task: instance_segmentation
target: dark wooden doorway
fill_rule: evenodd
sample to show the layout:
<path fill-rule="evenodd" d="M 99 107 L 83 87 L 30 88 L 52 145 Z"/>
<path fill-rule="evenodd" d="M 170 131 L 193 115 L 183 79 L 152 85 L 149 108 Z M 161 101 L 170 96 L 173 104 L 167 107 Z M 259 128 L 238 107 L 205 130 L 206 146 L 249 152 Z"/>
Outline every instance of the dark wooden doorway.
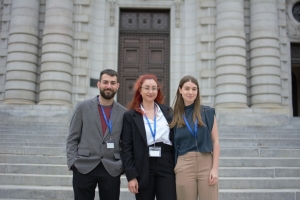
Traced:
<path fill-rule="evenodd" d="M 159 81 L 162 86 L 162 90 L 165 97 L 165 104 L 169 105 L 169 98 L 170 66 L 169 51 L 170 47 L 169 30 L 169 11 L 159 11 L 137 10 L 121 10 L 120 23 L 119 50 L 118 71 L 120 86 L 118 93 L 118 102 L 125 106 L 131 101 L 133 94 L 133 84 L 140 75 L 150 73 L 156 75 Z"/>
<path fill-rule="evenodd" d="M 293 115 L 295 117 L 299 117 L 300 115 L 300 44 L 298 43 L 294 43 L 296 44 L 291 44 L 291 72 L 292 78 L 291 76 L 292 82 L 292 97 Z"/>

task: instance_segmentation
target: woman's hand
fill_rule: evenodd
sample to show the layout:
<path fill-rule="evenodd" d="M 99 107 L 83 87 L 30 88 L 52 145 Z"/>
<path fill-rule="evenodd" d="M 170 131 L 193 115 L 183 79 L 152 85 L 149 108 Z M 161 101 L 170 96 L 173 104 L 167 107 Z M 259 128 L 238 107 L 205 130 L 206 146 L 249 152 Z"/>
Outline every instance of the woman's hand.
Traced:
<path fill-rule="evenodd" d="M 218 182 L 218 169 L 212 169 L 210 173 L 209 180 L 209 185 L 211 186 Z"/>
<path fill-rule="evenodd" d="M 138 193 L 138 182 L 136 178 L 133 179 L 128 182 L 128 188 L 131 193 Z"/>

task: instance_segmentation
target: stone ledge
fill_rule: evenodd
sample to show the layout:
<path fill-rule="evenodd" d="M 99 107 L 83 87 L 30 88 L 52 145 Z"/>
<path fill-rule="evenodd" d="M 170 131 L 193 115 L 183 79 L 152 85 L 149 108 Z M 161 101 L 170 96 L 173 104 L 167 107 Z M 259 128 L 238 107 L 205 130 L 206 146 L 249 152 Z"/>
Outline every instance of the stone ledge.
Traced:
<path fill-rule="evenodd" d="M 2 32 L 1 33 L 1 39 L 5 39 L 9 38 L 9 32 L 8 31 L 4 31 Z"/>
<path fill-rule="evenodd" d="M 6 67 L 0 67 L 0 74 L 6 74 Z"/>
<path fill-rule="evenodd" d="M 201 42 L 215 42 L 215 35 L 213 34 L 205 34 L 207 35 L 203 35 L 199 36 L 200 43 Z"/>
<path fill-rule="evenodd" d="M 0 105 L 0 121 L 4 122 L 7 121 L 29 122 L 65 122 L 70 121 L 73 110 L 73 109 L 67 106 L 47 105 L 2 105 L 4 104 Z"/>
<path fill-rule="evenodd" d="M 203 17 L 199 19 L 199 25 L 205 25 L 216 24 L 216 20 L 215 17 Z"/>
<path fill-rule="evenodd" d="M 90 20 L 89 15 L 74 15 L 74 19 L 73 17 L 74 22 L 90 23 L 89 22 Z"/>
<path fill-rule="evenodd" d="M 79 40 L 88 40 L 89 38 L 89 33 L 83 32 L 75 32 L 74 35 L 74 39 Z"/>
<path fill-rule="evenodd" d="M 287 107 L 284 107 L 280 108 L 226 108 L 216 108 L 216 112 L 218 120 L 218 124 L 221 125 L 225 125 L 246 126 L 277 126 L 290 124 L 289 123 L 290 118 L 289 113 L 289 108 Z"/>
<path fill-rule="evenodd" d="M 88 51 L 86 50 L 74 50 L 73 53 L 73 57 L 87 58 L 88 56 Z"/>
<path fill-rule="evenodd" d="M 215 52 L 200 52 L 199 55 L 199 59 L 197 60 L 214 60 L 216 57 Z"/>
<path fill-rule="evenodd" d="M 214 1 L 204 1 L 200 3 L 200 8 L 207 8 L 212 7 L 216 7 L 216 2 Z"/>
<path fill-rule="evenodd" d="M 11 4 L 13 3 L 13 0 L 4 0 L 4 4 L 3 2 L 4 5 Z"/>
<path fill-rule="evenodd" d="M 82 5 L 89 6 L 90 4 L 90 0 L 75 0 L 74 5 Z"/>
<path fill-rule="evenodd" d="M 0 85 L 0 92 L 5 92 L 5 85 Z"/>

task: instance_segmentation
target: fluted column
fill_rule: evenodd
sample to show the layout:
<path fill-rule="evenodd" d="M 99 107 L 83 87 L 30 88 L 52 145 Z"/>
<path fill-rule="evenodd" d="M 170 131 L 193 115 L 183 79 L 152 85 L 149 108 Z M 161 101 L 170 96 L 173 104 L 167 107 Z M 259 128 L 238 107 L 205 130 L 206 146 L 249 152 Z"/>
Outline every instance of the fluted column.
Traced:
<path fill-rule="evenodd" d="M 217 19 L 216 42 L 216 77 L 215 81 L 216 87 L 216 94 L 215 103 L 216 107 L 247 107 L 247 88 L 246 65 L 246 47 L 244 27 L 244 13 L 243 0 L 217 0 Z"/>
<path fill-rule="evenodd" d="M 36 91 L 38 52 L 38 37 L 39 29 L 38 31 L 39 17 L 39 0 L 13 0 L 12 7 L 12 11 L 9 35 L 8 49 L 7 64 L 6 68 L 5 99 L 4 104 L 35 104 L 36 100 Z"/>
<path fill-rule="evenodd" d="M 251 0 L 250 3 L 251 23 L 250 42 L 250 55 L 251 61 L 250 65 L 251 69 L 251 107 L 277 107 L 281 105 L 281 97 L 280 60 L 279 37 L 278 18 L 277 1 L 271 0 Z"/>
<path fill-rule="evenodd" d="M 73 0 L 47 0 L 46 4 L 45 25 L 43 36 L 42 56 L 42 60 L 40 82 L 39 104 L 45 104 L 49 105 L 53 104 L 62 105 L 71 105 L 72 99 L 71 95 L 72 83 L 73 50 Z"/>

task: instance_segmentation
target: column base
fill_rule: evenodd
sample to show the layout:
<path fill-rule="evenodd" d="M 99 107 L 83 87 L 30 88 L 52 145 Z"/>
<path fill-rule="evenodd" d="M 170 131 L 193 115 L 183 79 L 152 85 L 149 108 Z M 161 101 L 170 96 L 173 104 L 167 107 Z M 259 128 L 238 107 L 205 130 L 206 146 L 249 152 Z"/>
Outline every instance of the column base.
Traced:
<path fill-rule="evenodd" d="M 20 105 L 33 105 L 37 104 L 33 101 L 28 100 L 16 99 L 8 99 L 6 100 L 5 101 L 4 99 L 3 104 L 11 105 L 9 104 L 17 105 L 15 104 Z"/>
<path fill-rule="evenodd" d="M 43 100 L 39 101 L 37 105 L 56 105 L 67 106 L 71 108 L 72 108 L 72 104 L 69 102 L 57 100 Z"/>
<path fill-rule="evenodd" d="M 246 104 L 242 103 L 222 103 L 217 105 L 216 104 L 215 108 L 248 108 L 248 106 Z"/>
<path fill-rule="evenodd" d="M 269 104 L 266 103 L 264 104 L 257 104 L 251 105 L 251 108 L 264 108 L 262 109 L 267 108 L 272 108 L 270 109 L 275 108 L 280 108 L 284 107 L 280 104 L 273 104 L 267 103 Z"/>

